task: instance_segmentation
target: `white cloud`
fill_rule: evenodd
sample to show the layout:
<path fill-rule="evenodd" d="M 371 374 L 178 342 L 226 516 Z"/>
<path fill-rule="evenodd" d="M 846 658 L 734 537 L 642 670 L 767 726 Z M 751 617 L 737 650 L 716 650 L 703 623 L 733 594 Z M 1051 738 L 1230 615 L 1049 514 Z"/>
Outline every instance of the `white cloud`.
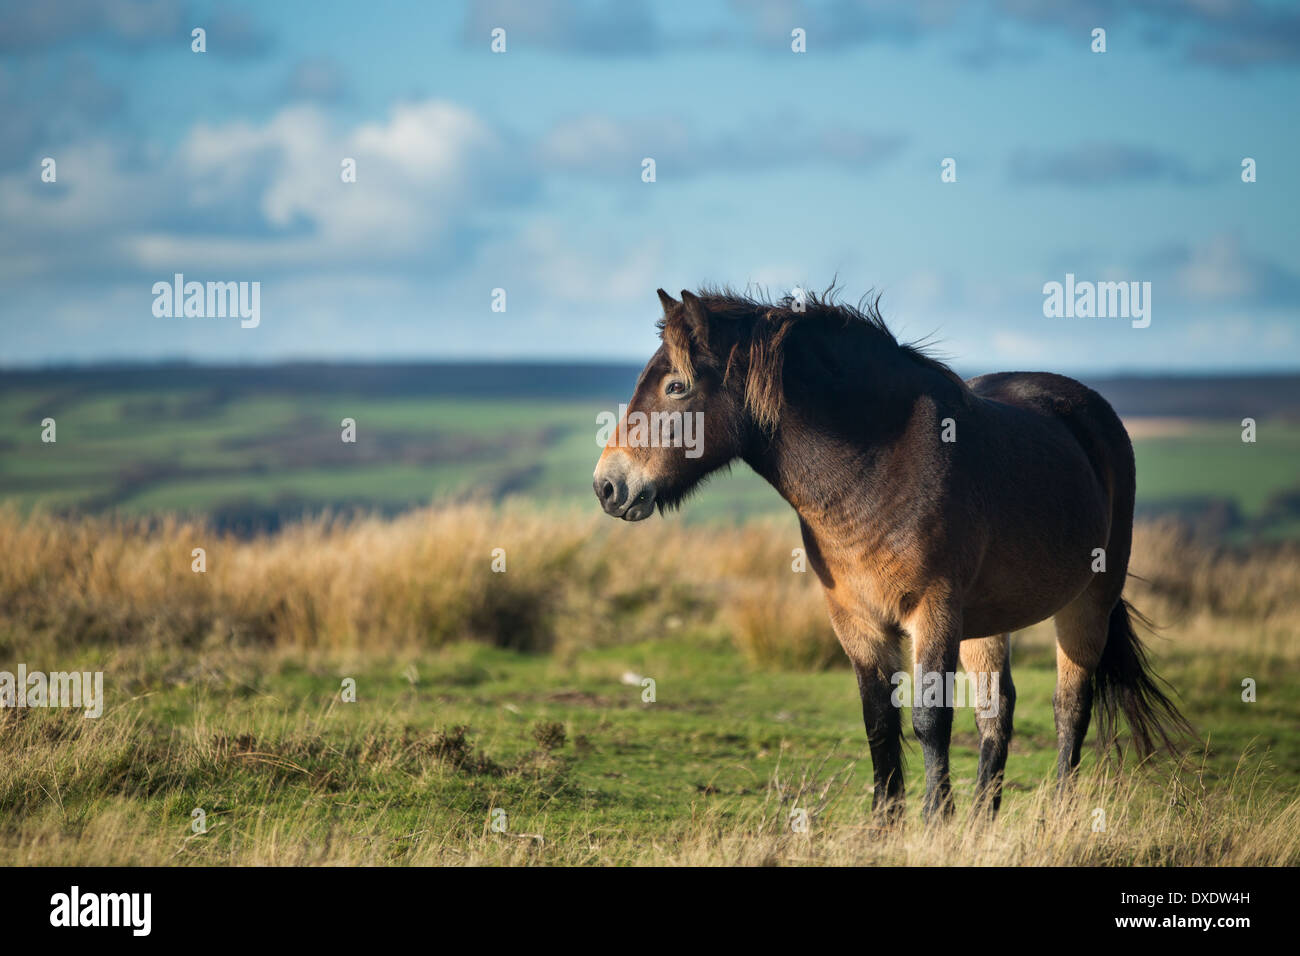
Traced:
<path fill-rule="evenodd" d="M 529 223 L 505 248 L 496 251 L 494 259 L 517 262 L 524 266 L 522 278 L 553 305 L 591 307 L 597 303 L 606 306 L 611 304 L 640 303 L 657 288 L 657 276 L 662 271 L 663 247 L 659 241 L 618 241 L 610 237 L 585 237 L 578 240 L 559 223 L 547 220 Z"/>
<path fill-rule="evenodd" d="M 0 220 L 16 252 L 30 252 L 33 238 L 46 244 L 47 256 L 25 256 L 16 266 L 26 272 L 63 270 L 81 257 L 102 267 L 169 269 L 196 263 L 245 268 L 298 266 L 304 269 L 416 259 L 431 261 L 458 253 L 456 238 L 494 204 L 527 194 L 529 170 L 513 155 L 504 138 L 470 111 L 447 101 L 429 100 L 396 106 L 384 120 L 340 129 L 316 105 L 293 105 L 260 123 L 196 124 L 173 153 L 129 152 L 102 140 L 61 149 L 58 184 L 45 190 L 33 186 L 31 171 L 24 168 L 0 179 Z M 357 161 L 357 183 L 341 182 L 341 164 L 345 157 Z M 4 272 L 15 275 L 14 262 Z"/>

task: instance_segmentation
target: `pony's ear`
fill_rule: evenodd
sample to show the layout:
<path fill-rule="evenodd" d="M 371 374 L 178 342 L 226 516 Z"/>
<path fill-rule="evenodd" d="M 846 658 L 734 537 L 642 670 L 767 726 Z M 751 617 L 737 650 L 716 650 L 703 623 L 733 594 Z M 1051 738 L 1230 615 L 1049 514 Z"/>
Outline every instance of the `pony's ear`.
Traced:
<path fill-rule="evenodd" d="M 681 312 L 669 311 L 679 305 L 662 290 L 658 290 L 665 309 L 665 316 L 660 322 L 661 336 L 673 367 L 689 381 L 694 379 L 696 374 L 694 354 L 707 355 L 708 316 L 702 302 L 688 291 L 682 290 Z"/>
<path fill-rule="evenodd" d="M 708 331 L 709 331 L 708 313 L 702 301 L 688 290 L 682 290 L 681 295 L 687 327 L 696 343 L 707 349 L 709 341 Z"/>

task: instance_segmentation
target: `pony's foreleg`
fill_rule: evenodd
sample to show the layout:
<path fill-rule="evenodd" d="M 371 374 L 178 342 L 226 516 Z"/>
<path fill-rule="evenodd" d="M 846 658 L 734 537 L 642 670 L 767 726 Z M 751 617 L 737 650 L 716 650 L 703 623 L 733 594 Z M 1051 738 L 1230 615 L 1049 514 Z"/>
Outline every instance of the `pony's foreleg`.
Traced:
<path fill-rule="evenodd" d="M 854 673 L 857 678 L 861 700 L 863 717 L 873 764 L 874 785 L 872 802 L 873 814 L 881 824 L 890 825 L 900 819 L 904 808 L 904 779 L 901 746 L 901 709 L 892 703 L 892 676 L 901 670 L 900 646 L 897 640 L 879 641 L 870 656 L 861 654 L 866 660 L 853 660 Z"/>
<path fill-rule="evenodd" d="M 1012 735 L 1015 694 L 1010 665 L 1010 634 L 966 640 L 961 643 L 960 657 L 964 670 L 970 675 L 976 675 L 978 697 L 973 703 L 980 740 L 975 799 L 976 810 L 995 817 L 1000 805 L 1004 771 Z"/>
<path fill-rule="evenodd" d="M 914 667 L 913 680 L 915 684 L 912 718 L 914 731 L 923 748 L 926 778 L 926 791 L 923 807 L 923 817 L 930 821 L 936 813 L 949 816 L 954 809 L 949 774 L 949 751 L 953 719 L 952 700 L 948 697 L 949 675 L 955 676 L 962 634 L 960 611 L 946 601 L 932 600 L 923 603 L 905 624 L 913 639 Z"/>

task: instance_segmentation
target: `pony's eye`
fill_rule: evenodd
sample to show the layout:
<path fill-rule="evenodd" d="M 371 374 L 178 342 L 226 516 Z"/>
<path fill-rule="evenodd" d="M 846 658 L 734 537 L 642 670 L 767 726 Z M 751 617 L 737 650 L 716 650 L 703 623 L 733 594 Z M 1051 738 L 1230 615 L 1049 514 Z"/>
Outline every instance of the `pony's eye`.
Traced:
<path fill-rule="evenodd" d="M 672 381 L 667 385 L 665 390 L 667 395 L 680 395 L 686 392 L 686 386 L 681 381 Z"/>

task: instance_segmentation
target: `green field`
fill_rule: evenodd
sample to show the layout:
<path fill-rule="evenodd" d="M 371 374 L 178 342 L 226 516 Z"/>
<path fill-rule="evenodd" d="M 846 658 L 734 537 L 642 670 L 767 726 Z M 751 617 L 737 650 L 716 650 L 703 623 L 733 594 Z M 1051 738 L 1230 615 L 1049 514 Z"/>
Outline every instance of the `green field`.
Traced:
<path fill-rule="evenodd" d="M 1300 778 L 1300 741 L 1290 703 L 1300 691 L 1294 667 L 1275 674 L 1265 701 L 1248 707 L 1220 671 L 1266 673 L 1270 661 L 1162 653 L 1159 667 L 1180 689 L 1203 739 L 1182 773 L 1164 762 L 1116 776 L 1088 752 L 1079 802 L 1047 831 L 1039 820 L 1055 760 L 1050 700 L 1055 674 L 1050 646 L 1032 637 L 1019 642 L 1017 731 L 1007 771 L 1006 810 L 992 835 L 968 836 L 977 741 L 969 714 L 958 714 L 952 758 L 960 822 L 947 843 L 919 829 L 914 788 L 908 827 L 889 837 L 869 828 L 871 775 L 852 676 L 844 670 L 816 673 L 755 672 L 723 639 L 693 633 L 554 660 L 469 644 L 376 659 L 222 651 L 142 660 L 100 721 L 60 712 L 28 713 L 0 734 L 0 845 L 13 863 L 238 864 L 530 862 L 551 863 L 885 863 L 1060 862 L 1123 865 L 1297 862 L 1295 784 Z M 91 651 L 77 663 L 122 673 L 122 662 Z M 629 672 L 655 678 L 655 702 L 622 678 Z M 811 812 L 811 833 L 791 834 L 789 817 L 800 808 Z M 340 704 L 338 689 L 345 676 L 357 680 L 357 702 Z M 1109 816 L 1107 832 L 1091 834 L 1088 824 L 1099 807 Z M 910 785 L 917 786 L 921 754 L 909 744 Z M 206 833 L 191 829 L 195 809 L 206 814 Z M 490 830 L 494 811 L 505 812 L 503 833 Z"/>
<path fill-rule="evenodd" d="M 0 392 L 0 496 L 26 510 L 36 507 L 136 514 L 170 511 L 216 514 L 229 523 L 245 518 L 256 522 L 330 508 L 375 509 L 389 513 L 448 497 L 495 500 L 518 495 L 549 503 L 585 503 L 596 456 L 596 413 L 615 404 L 591 399 L 331 396 L 218 393 L 202 388 L 92 390 L 50 387 Z M 1196 420 L 1164 434 L 1145 434 L 1137 439 L 1140 513 L 1150 516 L 1171 512 L 1195 518 L 1217 513 L 1215 530 L 1234 535 L 1300 535 L 1300 517 L 1292 500 L 1300 486 L 1300 425 L 1282 420 L 1261 422 L 1256 443 L 1242 443 L 1237 423 Z M 738 520 L 758 514 L 785 513 L 786 505 L 760 480 L 739 463 L 729 476 L 716 476 L 685 512 L 687 521 Z M 57 443 L 42 443 L 40 421 L 48 415 L 57 421 Z M 357 421 L 357 443 L 342 443 L 340 423 L 346 417 Z"/>

